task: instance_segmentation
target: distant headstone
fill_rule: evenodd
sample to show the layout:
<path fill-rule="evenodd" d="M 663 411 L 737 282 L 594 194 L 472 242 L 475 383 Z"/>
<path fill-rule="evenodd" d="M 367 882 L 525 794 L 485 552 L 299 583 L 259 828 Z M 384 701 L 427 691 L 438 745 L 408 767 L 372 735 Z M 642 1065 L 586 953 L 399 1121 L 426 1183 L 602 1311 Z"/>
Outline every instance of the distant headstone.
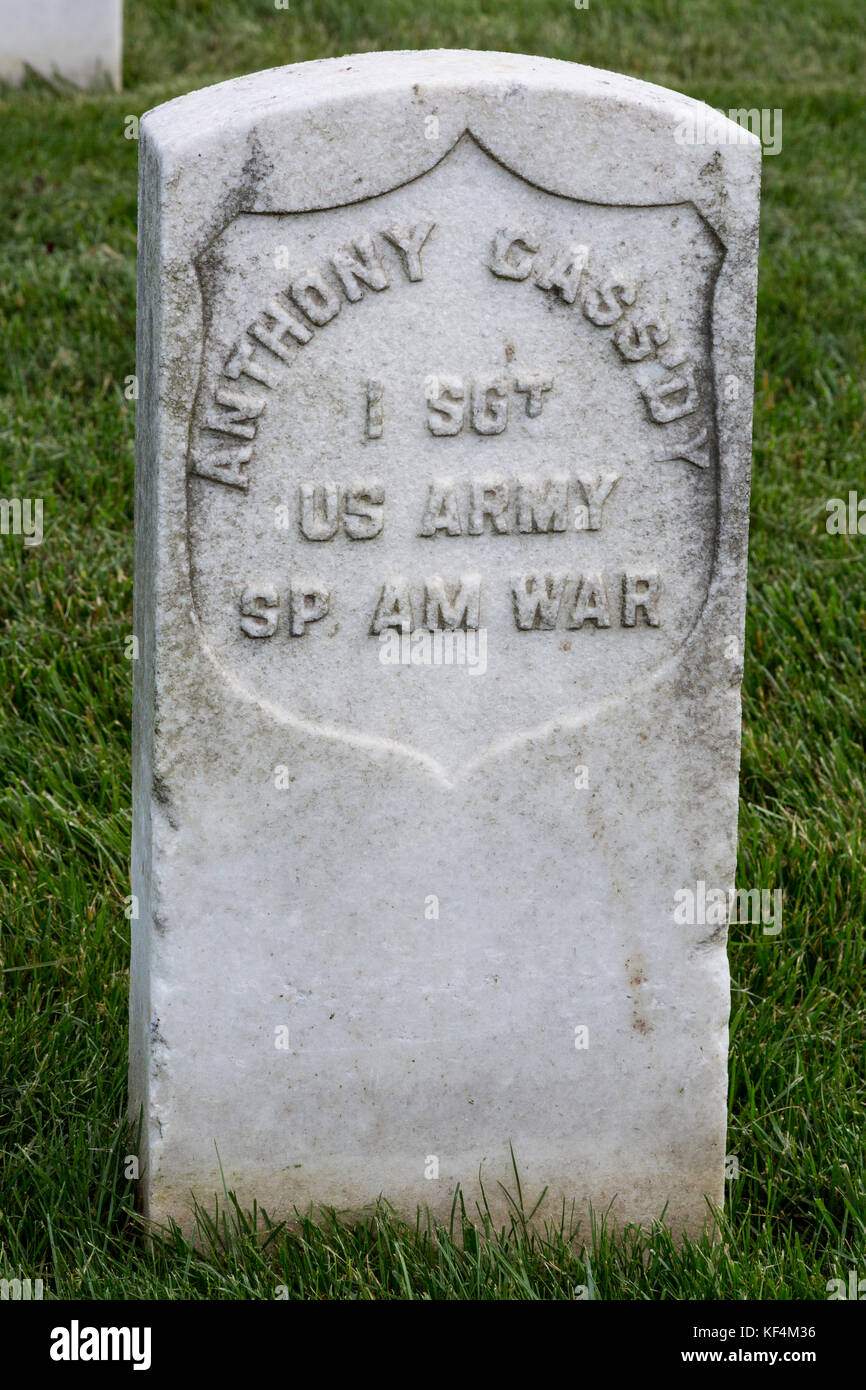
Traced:
<path fill-rule="evenodd" d="M 81 87 L 111 83 L 116 89 L 121 87 L 122 49 L 122 0 L 0 0 L 0 81 L 20 83 L 28 66 L 48 78 L 58 76 Z"/>
<path fill-rule="evenodd" d="M 567 1209 L 698 1232 L 723 1195 L 729 990 L 724 910 L 735 869 L 760 143 L 720 117 L 712 148 L 680 138 L 705 108 L 688 98 L 620 75 L 514 54 L 445 51 L 354 56 L 264 72 L 181 97 L 141 121 L 133 917 L 132 1116 L 141 1114 L 145 1211 L 188 1224 L 191 1192 L 207 1205 L 226 1187 L 278 1217 L 322 1203 L 357 1212 L 382 1194 L 409 1216 L 420 1203 L 447 1220 L 458 1181 L 472 1213 L 480 1181 L 500 1214 L 513 1151 L 525 1191 L 549 1190 L 539 1216 Z"/>

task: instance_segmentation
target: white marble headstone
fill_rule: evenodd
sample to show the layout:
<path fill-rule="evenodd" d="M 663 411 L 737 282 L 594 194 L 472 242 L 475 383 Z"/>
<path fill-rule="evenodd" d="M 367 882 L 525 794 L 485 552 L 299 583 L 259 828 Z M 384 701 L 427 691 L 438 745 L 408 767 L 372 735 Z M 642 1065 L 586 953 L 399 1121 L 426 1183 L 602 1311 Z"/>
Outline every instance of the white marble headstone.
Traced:
<path fill-rule="evenodd" d="M 700 883 L 729 890 L 735 864 L 760 144 L 725 121 L 713 147 L 684 143 L 681 131 L 706 109 L 687 97 L 613 73 L 521 55 L 446 51 L 354 56 L 268 71 L 191 94 L 148 113 L 141 123 L 134 831 L 131 1113 L 143 1112 L 144 1205 L 151 1219 L 188 1221 L 191 1191 L 207 1205 L 223 1184 L 278 1217 L 322 1203 L 357 1212 L 382 1194 L 409 1216 L 420 1203 L 446 1219 L 459 1181 L 472 1211 L 480 1175 L 495 1205 L 515 1157 L 526 1191 L 549 1190 L 541 1215 L 567 1207 L 697 1232 L 723 1194 L 729 984 L 724 925 L 675 921 L 677 894 Z"/>
<path fill-rule="evenodd" d="M 29 66 L 46 77 L 59 76 L 79 86 L 90 86 L 108 82 L 116 88 L 121 87 L 123 0 L 0 0 L 0 80 L 18 83 Z"/>

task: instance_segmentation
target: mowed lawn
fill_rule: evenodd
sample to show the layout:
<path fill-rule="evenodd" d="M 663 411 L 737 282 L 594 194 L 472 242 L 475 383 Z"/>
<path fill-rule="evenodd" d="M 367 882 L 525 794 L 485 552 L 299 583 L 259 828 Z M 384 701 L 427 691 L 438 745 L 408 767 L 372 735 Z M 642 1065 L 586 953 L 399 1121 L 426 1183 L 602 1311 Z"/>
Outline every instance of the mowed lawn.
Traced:
<path fill-rule="evenodd" d="M 590 0 L 586 10 L 562 0 L 442 0 L 424 7 L 411 0 L 293 0 L 287 11 L 266 0 L 126 0 L 125 92 L 81 96 L 33 79 L 22 92 L 0 91 L 0 497 L 44 498 L 44 543 L 27 549 L 19 536 L 0 536 L 0 966 L 0 1277 L 43 1278 L 46 1297 L 274 1298 L 277 1285 L 302 1298 L 557 1298 L 682 1299 L 825 1298 L 828 1279 L 865 1274 L 863 1002 L 866 537 L 827 534 L 826 500 L 866 489 L 864 418 L 866 33 L 860 0 L 783 0 L 772 7 L 739 0 Z M 393 1222 L 385 1208 L 362 1229 L 306 1227 L 298 1237 L 227 1215 L 194 1252 L 179 1239 L 148 1247 L 136 1226 L 124 1128 L 129 931 L 123 904 L 129 889 L 131 663 L 125 654 L 132 613 L 133 404 L 123 392 L 134 365 L 137 146 L 124 119 L 190 89 L 269 66 L 364 49 L 470 47 L 531 52 L 603 66 L 677 88 L 719 107 L 783 110 L 783 150 L 764 162 L 751 555 L 738 884 L 785 891 L 782 933 L 767 937 L 754 925 L 732 928 L 733 997 L 728 1150 L 739 1166 L 728 1186 L 723 1243 L 675 1250 L 662 1230 L 613 1248 L 601 1232 L 535 1229 L 526 1221 L 537 1194 L 517 1191 L 512 1228 L 462 1240 Z"/>

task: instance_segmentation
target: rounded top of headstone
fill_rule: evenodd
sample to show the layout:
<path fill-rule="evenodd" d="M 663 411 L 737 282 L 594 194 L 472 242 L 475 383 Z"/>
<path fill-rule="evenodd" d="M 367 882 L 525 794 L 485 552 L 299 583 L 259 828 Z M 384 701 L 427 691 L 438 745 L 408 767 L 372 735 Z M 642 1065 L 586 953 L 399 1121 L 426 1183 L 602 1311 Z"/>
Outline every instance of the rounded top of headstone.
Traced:
<path fill-rule="evenodd" d="M 202 123 L 225 125 L 256 112 L 266 115 L 276 106 L 286 110 L 352 100 L 373 92 L 416 87 L 419 98 L 431 88 L 486 89 L 505 102 L 519 102 L 522 91 L 561 93 L 609 107 L 631 108 L 644 114 L 679 118 L 709 111 L 705 104 L 679 92 L 623 74 L 558 59 L 516 53 L 450 49 L 369 52 L 276 67 L 229 80 L 187 94 L 152 109 L 145 116 L 152 133 L 164 141 L 179 142 L 202 129 Z M 759 139 L 746 131 L 742 142 L 760 147 Z M 723 124 L 734 125 L 720 113 L 712 112 Z"/>
<path fill-rule="evenodd" d="M 251 74 L 185 95 L 147 112 L 141 121 L 142 158 L 156 160 L 186 206 L 185 229 L 201 242 L 237 211 L 313 210 L 357 202 L 424 174 L 468 133 L 495 158 L 519 176 L 561 196 L 620 205 L 649 206 L 664 202 L 692 202 L 724 240 L 753 230 L 754 185 L 759 177 L 760 141 L 745 128 L 695 99 L 635 78 L 564 61 L 512 53 L 430 50 L 368 53 L 297 64 Z"/>

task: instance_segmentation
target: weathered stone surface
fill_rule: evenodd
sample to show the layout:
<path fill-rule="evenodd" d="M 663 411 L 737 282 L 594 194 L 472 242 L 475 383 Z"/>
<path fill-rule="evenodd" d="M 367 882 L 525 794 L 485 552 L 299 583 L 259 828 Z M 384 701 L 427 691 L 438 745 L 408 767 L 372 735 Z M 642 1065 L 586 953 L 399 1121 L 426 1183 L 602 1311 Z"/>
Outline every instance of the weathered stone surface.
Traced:
<path fill-rule="evenodd" d="M 117 88 L 121 86 L 122 47 L 122 0 L 29 0 L 0 0 L 0 80 L 20 83 L 27 66 L 48 77 L 57 75 L 79 86 L 97 85 L 107 81 Z"/>
<path fill-rule="evenodd" d="M 152 1219 L 187 1219 L 191 1189 L 206 1202 L 226 1184 L 279 1216 L 318 1202 L 358 1210 L 382 1193 L 410 1214 L 419 1202 L 447 1217 L 455 1182 L 476 1196 L 479 1170 L 494 1201 L 514 1153 L 527 1190 L 632 1221 L 666 1215 L 675 1230 L 698 1230 L 723 1188 L 729 988 L 724 926 L 674 921 L 676 894 L 701 882 L 727 891 L 734 878 L 760 144 L 740 131 L 713 149 L 681 143 L 677 131 L 702 107 L 688 98 L 615 74 L 512 54 L 434 52 L 356 56 L 266 72 L 186 96 L 141 120 L 141 197 L 133 889 L 132 1114 L 143 1110 L 144 1196 Z"/>

